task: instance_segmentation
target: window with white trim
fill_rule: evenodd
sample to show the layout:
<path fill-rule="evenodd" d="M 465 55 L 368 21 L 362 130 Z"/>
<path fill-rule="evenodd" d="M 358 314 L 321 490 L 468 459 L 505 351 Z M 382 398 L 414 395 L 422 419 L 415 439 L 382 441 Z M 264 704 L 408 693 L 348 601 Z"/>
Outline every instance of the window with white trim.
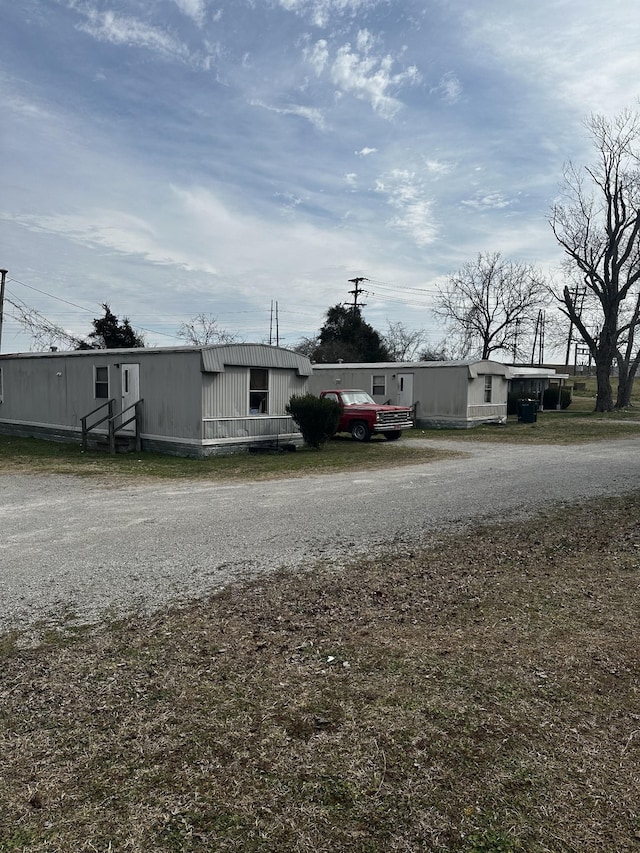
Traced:
<path fill-rule="evenodd" d="M 484 403 L 492 403 L 492 375 L 485 375 L 484 380 Z"/>
<path fill-rule="evenodd" d="M 96 399 L 109 399 L 109 370 L 108 366 L 94 366 L 94 394 Z"/>
<path fill-rule="evenodd" d="M 269 373 L 268 369 L 258 368 L 250 368 L 249 399 L 249 415 L 265 415 L 269 413 Z"/>
<path fill-rule="evenodd" d="M 380 395 L 381 396 L 386 396 L 386 379 L 385 375 L 373 375 L 372 380 L 372 396 Z"/>

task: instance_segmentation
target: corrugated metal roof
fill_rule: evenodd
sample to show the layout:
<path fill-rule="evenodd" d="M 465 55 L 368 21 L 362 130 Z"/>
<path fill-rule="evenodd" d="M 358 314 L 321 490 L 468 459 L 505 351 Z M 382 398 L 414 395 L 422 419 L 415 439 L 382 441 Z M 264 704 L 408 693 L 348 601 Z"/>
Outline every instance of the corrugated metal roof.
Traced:
<path fill-rule="evenodd" d="M 225 365 L 271 368 L 294 368 L 300 376 L 310 376 L 312 372 L 311 363 L 307 357 L 293 351 L 264 344 L 224 344 L 205 347 L 176 347 L 154 348 L 117 349 L 11 353 L 0 354 L 0 359 L 21 358 L 47 359 L 64 357 L 93 358 L 106 355 L 133 356 L 144 354 L 149 355 L 165 353 L 201 353 L 201 368 L 203 372 L 223 373 Z"/>
<path fill-rule="evenodd" d="M 436 361 L 402 362 L 353 363 L 312 364 L 314 370 L 356 369 L 360 368 L 372 370 L 373 369 L 390 369 L 402 370 L 419 368 L 420 369 L 457 368 L 461 367 L 474 368 L 484 365 L 492 365 L 497 366 L 506 370 L 506 366 L 499 362 L 491 360 L 478 360 L 470 359 L 468 360 Z"/>
<path fill-rule="evenodd" d="M 393 369 L 397 372 L 424 370 L 436 370 L 462 368 L 466 369 L 469 377 L 473 379 L 482 374 L 489 374 L 506 376 L 509 368 L 503 363 L 490 360 L 459 360 L 457 361 L 402 362 L 354 363 L 312 364 L 313 370 L 317 374 L 325 370 L 362 370 L 369 371 Z"/>
<path fill-rule="evenodd" d="M 202 366 L 203 372 L 210 372 L 217 373 L 224 372 L 225 365 L 234 366 L 243 366 L 261 368 L 285 368 L 295 369 L 298 374 L 304 376 L 310 376 L 312 372 L 311 363 L 307 357 L 293 351 L 261 344 L 229 344 L 201 348 Z"/>

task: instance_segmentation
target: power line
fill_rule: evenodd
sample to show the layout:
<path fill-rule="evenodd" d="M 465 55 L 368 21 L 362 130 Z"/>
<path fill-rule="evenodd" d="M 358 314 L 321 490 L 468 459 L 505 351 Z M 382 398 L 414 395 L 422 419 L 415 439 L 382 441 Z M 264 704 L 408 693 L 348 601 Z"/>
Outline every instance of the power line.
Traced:
<path fill-rule="evenodd" d="M 407 288 L 403 286 L 374 279 L 368 279 L 372 284 L 388 289 L 401 291 L 404 293 L 420 293 L 437 295 L 440 291 L 436 288 Z"/>
<path fill-rule="evenodd" d="M 93 313 L 92 309 L 77 304 L 42 290 L 12 277 L 8 281 L 14 282 L 56 300 L 89 313 Z"/>

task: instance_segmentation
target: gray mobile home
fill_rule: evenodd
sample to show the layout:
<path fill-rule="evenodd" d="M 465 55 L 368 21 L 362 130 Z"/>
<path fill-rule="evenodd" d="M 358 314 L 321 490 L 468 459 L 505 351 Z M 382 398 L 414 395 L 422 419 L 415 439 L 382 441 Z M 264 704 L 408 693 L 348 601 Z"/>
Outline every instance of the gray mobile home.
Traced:
<path fill-rule="evenodd" d="M 305 393 L 312 366 L 307 358 L 288 350 L 257 343 L 194 347 L 7 354 L 0 356 L 0 433 L 64 441 L 83 440 L 83 426 L 89 444 L 108 437 L 114 443 L 114 435 L 136 437 L 141 448 L 178 455 L 202 456 L 277 444 L 301 443 L 301 436 L 285 409 L 292 395 Z"/>
<path fill-rule="evenodd" d="M 466 428 L 482 423 L 504 423 L 507 416 L 507 365 L 488 360 L 440 362 L 344 364 L 313 364 L 313 373 L 309 381 L 309 392 L 316 394 L 323 390 L 337 387 L 362 389 L 370 393 L 376 402 L 410 406 L 414 409 L 415 426 L 429 428 Z"/>

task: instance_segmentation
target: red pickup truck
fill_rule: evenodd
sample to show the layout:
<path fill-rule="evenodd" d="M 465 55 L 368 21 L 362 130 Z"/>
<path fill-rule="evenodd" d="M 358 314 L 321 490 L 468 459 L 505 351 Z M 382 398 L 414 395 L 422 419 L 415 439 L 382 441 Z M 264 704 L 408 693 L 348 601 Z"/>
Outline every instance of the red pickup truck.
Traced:
<path fill-rule="evenodd" d="M 366 391 L 355 389 L 332 389 L 320 392 L 320 397 L 331 399 L 339 404 L 341 411 L 337 432 L 350 432 L 354 439 L 360 441 L 369 441 L 372 435 L 380 433 L 384 435 L 387 440 L 396 440 L 401 436 L 402 430 L 412 428 L 411 410 L 406 407 L 377 404 Z"/>

